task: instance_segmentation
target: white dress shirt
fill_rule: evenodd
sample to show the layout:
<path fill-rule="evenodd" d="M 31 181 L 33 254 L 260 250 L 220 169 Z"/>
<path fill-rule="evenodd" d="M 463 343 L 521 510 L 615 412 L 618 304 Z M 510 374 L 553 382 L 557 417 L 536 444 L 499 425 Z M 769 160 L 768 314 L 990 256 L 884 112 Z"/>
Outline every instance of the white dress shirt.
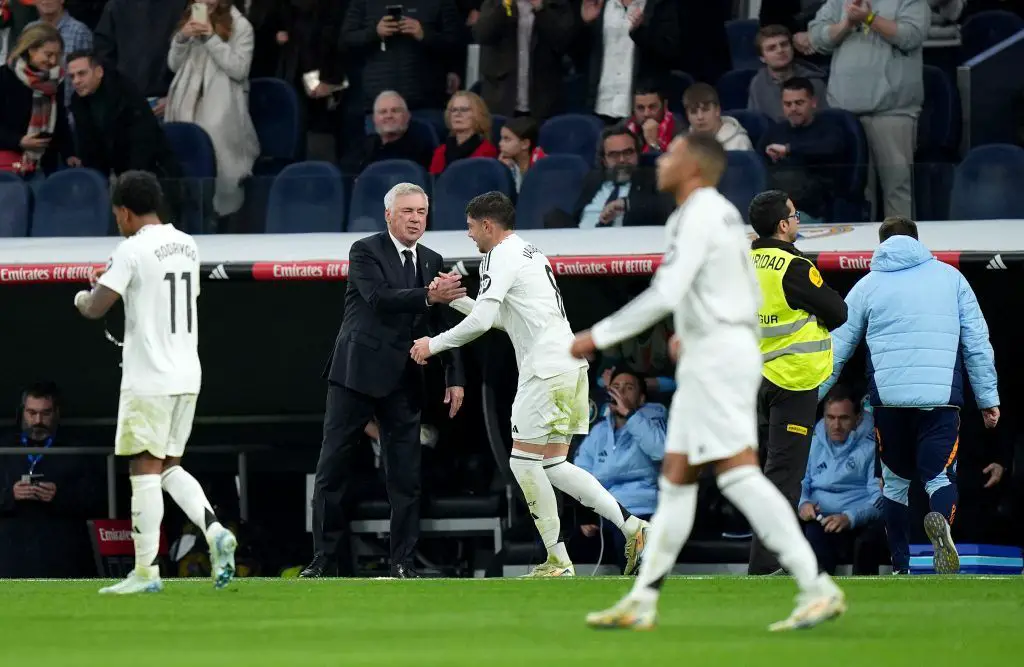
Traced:
<path fill-rule="evenodd" d="M 603 42 L 603 57 L 595 107 L 596 114 L 613 118 L 625 118 L 630 116 L 632 111 L 632 86 L 635 52 L 635 46 L 630 35 L 630 23 L 627 16 L 628 8 L 624 7 L 620 0 L 610 0 L 604 4 L 602 32 Z"/>

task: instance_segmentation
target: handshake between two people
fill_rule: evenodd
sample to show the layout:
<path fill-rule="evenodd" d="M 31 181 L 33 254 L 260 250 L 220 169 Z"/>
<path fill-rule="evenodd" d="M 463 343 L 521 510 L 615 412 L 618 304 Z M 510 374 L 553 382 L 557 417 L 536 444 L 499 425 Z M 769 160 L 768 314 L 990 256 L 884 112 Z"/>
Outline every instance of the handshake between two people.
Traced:
<path fill-rule="evenodd" d="M 433 278 L 427 289 L 427 299 L 429 304 L 448 304 L 460 298 L 465 297 L 467 293 L 466 289 L 461 283 L 462 275 L 455 271 L 440 273 Z M 410 357 L 420 365 L 426 365 L 428 360 L 432 356 L 429 347 L 430 337 L 423 337 L 415 340 L 410 352 Z"/>

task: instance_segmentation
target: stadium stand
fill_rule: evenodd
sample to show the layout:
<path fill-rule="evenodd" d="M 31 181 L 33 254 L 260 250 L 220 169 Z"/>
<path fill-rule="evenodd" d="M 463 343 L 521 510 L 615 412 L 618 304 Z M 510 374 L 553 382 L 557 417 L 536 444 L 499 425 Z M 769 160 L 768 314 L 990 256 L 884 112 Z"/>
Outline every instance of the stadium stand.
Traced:
<path fill-rule="evenodd" d="M 950 214 L 952 218 L 962 220 L 1009 219 L 1024 219 L 1024 200 L 1020 195 L 1020 188 L 1024 180 L 1024 149 L 1013 145 L 992 144 L 972 149 L 956 169 L 950 203 Z"/>
<path fill-rule="evenodd" d="M 295 163 L 286 167 L 276 176 L 270 189 L 266 225 L 266 233 L 291 233 L 340 232 L 343 226 L 346 198 L 341 172 L 332 163 L 317 161 Z"/>
<path fill-rule="evenodd" d="M 429 194 L 429 177 L 423 167 L 409 160 L 387 160 L 372 164 L 362 171 L 355 180 L 353 187 L 346 231 L 355 232 L 374 232 L 383 230 L 385 226 L 383 207 L 384 196 L 395 185 L 402 182 L 410 182 L 421 186 Z"/>
<path fill-rule="evenodd" d="M 35 237 L 86 237 L 107 235 L 112 226 L 112 215 L 109 203 L 107 179 L 97 172 L 89 169 L 80 168 L 61 171 L 46 178 L 35 191 L 34 209 L 30 234 Z"/>
<path fill-rule="evenodd" d="M 29 223 L 30 209 L 30 195 L 28 186 L 24 184 L 18 176 L 4 172 L 0 172 L 0 237 L 23 237 L 27 235 Z"/>

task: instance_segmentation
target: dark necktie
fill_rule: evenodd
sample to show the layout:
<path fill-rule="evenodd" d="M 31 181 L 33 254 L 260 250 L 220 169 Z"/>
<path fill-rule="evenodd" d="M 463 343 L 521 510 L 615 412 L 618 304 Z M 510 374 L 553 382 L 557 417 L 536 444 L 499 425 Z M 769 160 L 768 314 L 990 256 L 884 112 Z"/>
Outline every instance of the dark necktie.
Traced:
<path fill-rule="evenodd" d="M 404 270 L 406 281 L 406 285 L 408 288 L 412 288 L 416 287 L 416 269 L 413 254 L 411 250 L 403 250 L 402 254 L 404 258 Z"/>
<path fill-rule="evenodd" d="M 614 183 L 611 193 L 605 202 L 602 210 L 614 201 L 620 198 L 620 194 L 622 187 L 622 183 Z M 598 226 L 610 226 L 614 224 L 616 218 L 613 218 L 606 223 L 598 222 Z"/>

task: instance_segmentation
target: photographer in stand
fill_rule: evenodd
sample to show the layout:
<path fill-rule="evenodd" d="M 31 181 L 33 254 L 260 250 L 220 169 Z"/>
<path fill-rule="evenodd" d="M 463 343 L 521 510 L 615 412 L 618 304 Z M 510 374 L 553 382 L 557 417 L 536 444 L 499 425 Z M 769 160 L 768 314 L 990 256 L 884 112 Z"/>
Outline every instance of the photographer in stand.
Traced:
<path fill-rule="evenodd" d="M 49 456 L 44 454 L 0 455 L 0 578 L 51 578 L 80 577 L 95 574 L 85 520 L 104 516 L 100 459 L 86 456 Z M 17 416 L 18 427 L 14 435 L 3 440 L 3 446 L 55 448 L 68 443 L 58 442 L 59 392 L 55 384 L 44 382 L 31 385 L 23 393 Z"/>

